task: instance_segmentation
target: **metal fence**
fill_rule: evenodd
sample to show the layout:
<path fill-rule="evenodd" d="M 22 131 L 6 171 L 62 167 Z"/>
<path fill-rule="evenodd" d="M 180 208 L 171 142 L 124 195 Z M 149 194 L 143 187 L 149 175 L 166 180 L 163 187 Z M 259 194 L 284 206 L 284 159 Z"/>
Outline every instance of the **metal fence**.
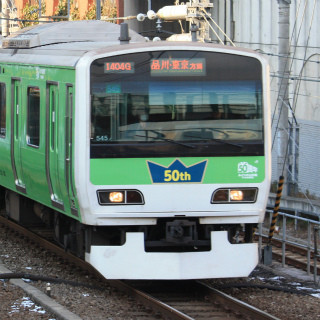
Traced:
<path fill-rule="evenodd" d="M 313 259 L 314 269 L 313 275 L 315 283 L 317 283 L 317 260 L 320 256 L 318 249 L 320 246 L 320 220 L 320 216 L 316 214 L 307 217 L 296 211 L 294 215 L 280 211 L 278 217 L 277 224 L 277 228 L 273 238 L 281 242 L 282 248 L 282 266 L 285 267 L 285 254 L 287 245 L 293 245 L 306 250 L 307 254 L 307 274 L 311 276 L 311 262 Z M 264 223 L 259 224 L 258 234 L 259 238 L 259 250 L 260 262 L 262 257 L 263 238 L 268 237 L 270 224 L 271 224 L 272 216 L 273 211 L 268 209 L 266 212 L 266 217 Z M 314 253 L 312 259 L 312 252 Z"/>

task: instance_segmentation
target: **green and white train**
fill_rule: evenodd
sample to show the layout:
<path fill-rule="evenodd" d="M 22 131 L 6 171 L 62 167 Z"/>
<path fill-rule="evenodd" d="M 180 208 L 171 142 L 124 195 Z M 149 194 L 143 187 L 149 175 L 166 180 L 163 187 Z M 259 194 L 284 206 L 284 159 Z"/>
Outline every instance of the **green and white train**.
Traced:
<path fill-rule="evenodd" d="M 108 279 L 181 279 L 214 278 L 247 276 L 259 262 L 257 244 L 252 242 L 253 230 L 263 220 L 270 184 L 270 111 L 268 65 L 256 52 L 207 43 L 158 41 L 150 42 L 135 32 L 130 31 L 130 38 L 120 32 L 121 26 L 100 21 L 78 21 L 53 23 L 32 27 L 2 41 L 0 53 L 0 196 L 2 204 L 10 218 L 22 224 L 33 224 L 40 220 L 53 228 L 56 239 L 63 246 L 88 262 Z"/>

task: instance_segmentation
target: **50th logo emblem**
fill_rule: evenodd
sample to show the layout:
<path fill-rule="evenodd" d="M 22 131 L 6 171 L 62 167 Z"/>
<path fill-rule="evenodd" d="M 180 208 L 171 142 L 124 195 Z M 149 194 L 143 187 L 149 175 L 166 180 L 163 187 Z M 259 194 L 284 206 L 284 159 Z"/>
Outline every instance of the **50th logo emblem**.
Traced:
<path fill-rule="evenodd" d="M 205 160 L 195 164 L 187 166 L 180 160 L 176 158 L 170 165 L 166 167 L 162 165 L 158 164 L 154 162 L 148 161 L 147 162 L 152 182 L 155 183 L 201 183 L 203 179 L 207 164 L 208 160 Z"/>

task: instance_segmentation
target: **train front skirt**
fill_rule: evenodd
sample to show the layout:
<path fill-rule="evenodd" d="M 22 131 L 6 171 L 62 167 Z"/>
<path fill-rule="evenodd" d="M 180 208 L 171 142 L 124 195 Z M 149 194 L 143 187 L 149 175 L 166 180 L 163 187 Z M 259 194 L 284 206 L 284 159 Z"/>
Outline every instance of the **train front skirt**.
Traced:
<path fill-rule="evenodd" d="M 258 248 L 256 243 L 232 244 L 227 240 L 227 231 L 211 232 L 211 251 L 203 252 L 145 252 L 144 247 L 144 234 L 139 232 L 126 234 L 126 243 L 122 246 L 91 246 L 91 252 L 86 254 L 86 260 L 102 274 L 106 279 L 141 279 L 178 280 L 235 277 L 247 277 L 258 263 Z"/>

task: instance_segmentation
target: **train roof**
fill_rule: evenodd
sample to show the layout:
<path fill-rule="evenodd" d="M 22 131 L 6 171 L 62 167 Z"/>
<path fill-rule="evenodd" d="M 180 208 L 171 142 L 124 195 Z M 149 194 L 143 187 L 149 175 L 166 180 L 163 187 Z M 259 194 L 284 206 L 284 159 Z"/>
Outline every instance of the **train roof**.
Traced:
<path fill-rule="evenodd" d="M 83 56 L 86 52 L 103 48 L 115 46 L 120 44 L 120 34 L 121 26 L 116 24 L 106 22 L 97 20 L 82 20 L 80 21 L 74 21 L 47 23 L 26 28 L 20 30 L 16 33 L 6 38 L 2 38 L 0 53 L 0 62 L 25 63 L 31 63 L 51 65 L 74 66 L 81 56 Z M 134 31 L 130 30 L 130 43 L 146 42 L 145 38 Z M 50 61 L 47 60 L 50 55 Z"/>
<path fill-rule="evenodd" d="M 43 24 L 23 29 L 9 37 L 1 39 L 0 56 L 0 63 L 11 63 L 69 67 L 75 67 L 82 56 L 99 55 L 109 52 L 116 51 L 129 52 L 146 47 L 156 50 L 160 50 L 164 47 L 176 48 L 180 50 L 184 47 L 183 42 L 170 42 L 166 41 L 156 42 L 146 42 L 145 38 L 132 30 L 129 30 L 130 44 L 128 49 L 125 41 L 120 41 L 121 26 L 119 25 L 98 20 L 83 20 L 79 21 L 56 22 Z M 194 47 L 198 51 L 200 46 L 203 48 L 214 48 L 218 51 L 226 52 L 237 54 L 243 54 L 258 57 L 257 53 L 249 49 L 237 48 L 229 46 L 223 46 L 211 43 L 188 42 L 185 49 Z"/>

